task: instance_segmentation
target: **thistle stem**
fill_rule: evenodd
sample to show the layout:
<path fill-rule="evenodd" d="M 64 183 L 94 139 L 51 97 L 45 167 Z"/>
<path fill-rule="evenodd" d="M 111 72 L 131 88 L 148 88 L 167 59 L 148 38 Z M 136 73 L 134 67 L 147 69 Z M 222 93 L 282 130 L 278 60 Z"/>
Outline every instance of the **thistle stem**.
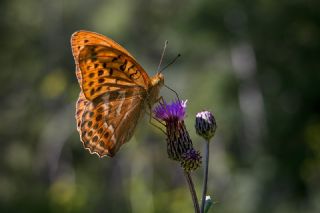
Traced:
<path fill-rule="evenodd" d="M 185 176 L 188 184 L 191 195 L 193 202 L 195 213 L 200 213 L 200 210 L 198 200 L 194 186 L 190 173 L 191 172 L 184 171 Z"/>
<path fill-rule="evenodd" d="M 205 149 L 204 153 L 205 153 L 204 171 L 203 186 L 203 190 L 201 204 L 201 213 L 204 213 L 205 203 L 206 196 L 207 192 L 207 186 L 208 174 L 209 158 L 209 141 L 210 140 L 206 141 Z"/>

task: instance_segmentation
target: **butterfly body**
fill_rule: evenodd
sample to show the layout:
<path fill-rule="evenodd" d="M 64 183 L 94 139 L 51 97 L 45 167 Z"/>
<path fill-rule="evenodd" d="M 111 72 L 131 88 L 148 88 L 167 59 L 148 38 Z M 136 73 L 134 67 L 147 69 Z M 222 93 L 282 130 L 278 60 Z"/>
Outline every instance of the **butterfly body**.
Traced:
<path fill-rule="evenodd" d="M 147 108 L 151 108 L 158 99 L 161 86 L 164 84 L 164 78 L 161 73 L 157 73 L 154 77 L 150 77 L 127 50 L 109 38 L 93 32 L 85 31 L 78 31 L 73 34 L 71 38 L 71 44 L 76 66 L 76 75 L 81 89 L 76 106 L 76 111 L 77 129 L 80 135 L 80 138 L 85 148 L 101 157 L 106 156 L 114 156 L 122 144 L 126 143 L 132 137 L 137 124 Z"/>

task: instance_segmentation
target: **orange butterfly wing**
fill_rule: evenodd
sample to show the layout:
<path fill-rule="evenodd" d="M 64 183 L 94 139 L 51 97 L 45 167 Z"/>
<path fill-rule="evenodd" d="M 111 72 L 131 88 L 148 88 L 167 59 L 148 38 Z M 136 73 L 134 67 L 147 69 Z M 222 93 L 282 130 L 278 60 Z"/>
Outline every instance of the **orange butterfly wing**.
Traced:
<path fill-rule="evenodd" d="M 99 34 L 85 31 L 80 31 L 73 34 L 71 39 L 72 49 L 75 60 L 77 77 L 82 90 L 79 96 L 76 113 L 77 126 L 80 136 L 85 148 L 101 157 L 106 155 L 113 156 L 123 143 L 127 142 L 131 138 L 142 111 L 149 87 L 151 85 L 149 77 L 142 67 L 138 64 L 128 51 L 112 40 Z"/>
<path fill-rule="evenodd" d="M 128 141 L 132 136 L 136 125 L 142 112 L 143 104 L 142 100 L 145 98 L 145 91 L 135 88 L 128 91 L 106 93 L 100 97 L 102 99 L 97 102 L 88 102 L 83 106 L 81 107 L 82 101 L 78 101 L 77 106 L 77 114 L 79 114 L 78 121 L 78 129 L 82 141 L 85 148 L 101 157 L 108 155 L 112 157 L 117 152 L 121 145 Z M 83 96 L 78 99 L 82 100 Z"/>
<path fill-rule="evenodd" d="M 99 45 L 89 45 L 82 48 L 79 54 L 78 60 L 81 73 L 81 82 L 82 90 L 86 98 L 91 101 L 97 97 L 107 92 L 114 91 L 120 89 L 125 89 L 131 87 L 143 87 L 146 91 L 149 87 L 150 83 L 150 78 L 144 70 L 134 59 L 122 52 L 116 49 Z"/>
<path fill-rule="evenodd" d="M 79 81 L 81 87 L 81 71 L 78 66 L 78 61 L 79 53 L 82 48 L 87 45 L 100 45 L 108 47 L 113 47 L 111 48 L 117 49 L 133 58 L 134 58 L 128 51 L 116 42 L 111 39 L 104 36 L 100 34 L 93 32 L 81 30 L 76 32 L 72 34 L 71 39 L 71 45 L 72 51 L 76 65 L 76 74 Z"/>

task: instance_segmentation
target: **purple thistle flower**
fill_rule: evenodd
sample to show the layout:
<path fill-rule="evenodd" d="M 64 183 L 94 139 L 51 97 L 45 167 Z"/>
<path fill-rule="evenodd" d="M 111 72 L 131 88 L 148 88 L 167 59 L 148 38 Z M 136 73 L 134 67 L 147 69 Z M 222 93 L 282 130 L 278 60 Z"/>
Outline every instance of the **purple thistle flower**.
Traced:
<path fill-rule="evenodd" d="M 189 187 L 193 202 L 195 210 L 195 212 L 200 212 L 200 210 L 196 193 L 193 182 L 191 177 L 190 172 L 196 169 L 200 166 L 201 162 L 201 157 L 200 153 L 194 150 L 189 134 L 184 123 L 184 119 L 186 112 L 186 101 L 176 100 L 169 104 L 165 102 L 160 104 L 155 108 L 154 113 L 155 117 L 165 123 L 166 131 L 167 150 L 168 156 L 171 159 L 179 162 L 181 167 L 184 169 L 185 176 Z"/>
<path fill-rule="evenodd" d="M 184 119 L 186 112 L 186 101 L 176 100 L 169 104 L 165 102 L 160 104 L 155 108 L 154 113 L 155 117 L 165 122 L 167 139 L 167 152 L 170 159 L 178 161 L 184 164 L 181 166 L 187 171 L 193 170 L 199 166 L 192 166 L 195 165 L 200 165 L 201 162 L 198 157 L 190 156 L 190 152 L 191 154 L 193 149 L 192 141 L 186 128 L 184 123 Z M 188 166 L 182 166 L 186 164 Z M 201 160 L 200 153 L 199 155 Z"/>
<path fill-rule="evenodd" d="M 167 104 L 164 100 L 164 103 L 160 104 L 154 109 L 154 113 L 157 118 L 166 122 L 168 122 L 174 120 L 180 120 L 180 121 L 184 119 L 185 113 L 186 104 L 187 100 L 185 101 L 175 100 L 177 101 L 173 101 L 171 104 Z"/>

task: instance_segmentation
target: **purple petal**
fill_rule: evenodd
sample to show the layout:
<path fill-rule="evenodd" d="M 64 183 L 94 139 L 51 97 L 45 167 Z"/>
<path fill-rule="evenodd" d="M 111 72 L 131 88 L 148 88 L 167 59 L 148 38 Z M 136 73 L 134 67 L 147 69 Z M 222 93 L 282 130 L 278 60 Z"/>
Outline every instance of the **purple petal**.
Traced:
<path fill-rule="evenodd" d="M 154 113 L 156 117 L 157 118 L 164 121 L 175 120 L 173 119 L 183 120 L 185 115 L 185 111 L 187 99 L 186 101 L 181 101 L 177 100 L 168 104 L 165 102 L 161 104 L 161 103 L 154 109 Z"/>

